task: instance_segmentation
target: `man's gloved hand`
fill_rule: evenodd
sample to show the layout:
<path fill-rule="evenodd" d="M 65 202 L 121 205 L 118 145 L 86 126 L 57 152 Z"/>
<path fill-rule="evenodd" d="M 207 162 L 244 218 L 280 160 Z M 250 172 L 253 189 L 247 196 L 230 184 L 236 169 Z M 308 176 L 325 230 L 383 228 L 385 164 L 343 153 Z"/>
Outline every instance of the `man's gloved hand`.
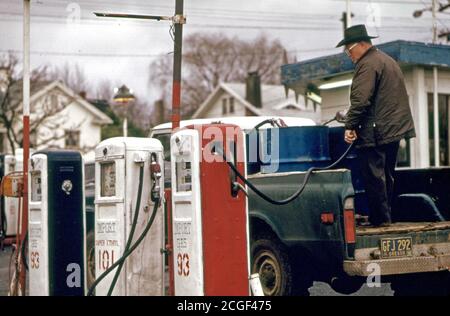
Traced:
<path fill-rule="evenodd" d="M 351 144 L 357 139 L 357 135 L 355 130 L 345 130 L 345 134 L 344 138 L 347 143 Z"/>

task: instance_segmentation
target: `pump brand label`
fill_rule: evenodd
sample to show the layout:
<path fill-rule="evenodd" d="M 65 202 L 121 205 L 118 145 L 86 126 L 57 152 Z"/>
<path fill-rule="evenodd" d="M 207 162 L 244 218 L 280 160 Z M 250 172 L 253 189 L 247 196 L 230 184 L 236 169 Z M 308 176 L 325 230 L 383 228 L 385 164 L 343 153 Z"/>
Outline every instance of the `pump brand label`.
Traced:
<path fill-rule="evenodd" d="M 187 251 L 190 247 L 191 235 L 191 230 L 192 222 L 184 221 L 175 221 L 174 223 L 174 227 L 175 245 L 176 249 L 181 250 Z"/>
<path fill-rule="evenodd" d="M 29 257 L 29 264 L 31 271 L 40 269 L 41 265 L 42 257 L 41 259 L 40 255 L 42 244 L 42 228 L 40 224 L 30 223 L 29 228 L 29 250 L 30 248 Z M 42 277 L 41 275 L 37 278 Z"/>
<path fill-rule="evenodd" d="M 97 233 L 101 233 L 99 234 L 106 233 L 116 233 L 117 229 L 117 222 L 104 222 L 102 223 L 97 223 Z"/>

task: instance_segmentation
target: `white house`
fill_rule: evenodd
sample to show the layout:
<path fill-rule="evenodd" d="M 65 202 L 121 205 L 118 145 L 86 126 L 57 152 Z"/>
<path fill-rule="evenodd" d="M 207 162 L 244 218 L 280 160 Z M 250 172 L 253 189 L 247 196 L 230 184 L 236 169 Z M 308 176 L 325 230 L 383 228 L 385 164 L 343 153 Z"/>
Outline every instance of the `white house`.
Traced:
<path fill-rule="evenodd" d="M 31 91 L 30 104 L 31 113 L 30 115 L 31 127 L 38 121 L 42 121 L 30 136 L 30 146 L 37 150 L 49 148 L 73 149 L 77 149 L 85 153 L 93 150 L 101 140 L 101 127 L 106 124 L 111 124 L 112 120 L 105 114 L 62 83 L 58 81 L 44 82 L 32 83 Z M 10 91 L 13 95 L 11 102 L 16 102 L 20 105 L 16 108 L 21 111 L 22 93 L 21 82 L 17 82 L 15 87 L 11 87 Z M 9 143 L 6 138 L 6 130 L 0 126 L 0 152 L 10 152 L 11 150 Z M 20 113 L 13 129 L 17 131 L 23 128 Z"/>
<path fill-rule="evenodd" d="M 286 98 L 286 91 L 283 85 L 260 85 L 253 90 L 259 96 L 255 97 L 249 96 L 248 85 L 248 80 L 247 84 L 243 83 L 220 83 L 201 105 L 192 117 L 193 119 L 226 117 L 245 116 L 269 116 L 300 117 L 312 119 L 315 121 L 320 121 L 320 99 L 313 100 L 309 97 L 305 98 L 301 97 L 296 100 L 295 96 L 292 92 Z"/>
<path fill-rule="evenodd" d="M 450 119 L 450 45 L 436 45 L 398 40 L 382 44 L 376 46 L 396 60 L 401 67 L 404 76 L 416 130 L 417 137 L 408 142 L 402 142 L 399 157 L 399 166 L 422 167 L 435 166 L 434 151 L 434 127 L 433 94 L 434 90 L 433 67 L 437 66 L 439 117 L 439 161 L 441 166 L 450 166 L 450 131 L 449 127 Z M 322 121 L 326 121 L 334 116 L 337 111 L 348 108 L 350 103 L 349 98 L 352 75 L 354 66 L 345 53 L 327 56 L 288 65 L 282 66 L 282 83 L 288 88 L 293 90 L 298 94 L 308 93 L 308 89 L 312 87 L 319 89 L 322 100 Z"/>

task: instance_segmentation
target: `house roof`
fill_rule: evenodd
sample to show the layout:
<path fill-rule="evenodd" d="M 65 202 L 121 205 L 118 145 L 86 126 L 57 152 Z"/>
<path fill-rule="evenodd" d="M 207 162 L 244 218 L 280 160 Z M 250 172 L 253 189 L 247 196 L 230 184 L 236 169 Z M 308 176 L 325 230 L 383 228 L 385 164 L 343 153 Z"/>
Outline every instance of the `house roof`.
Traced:
<path fill-rule="evenodd" d="M 289 88 L 293 89 L 298 93 L 304 93 L 307 87 L 309 82 L 319 79 L 323 79 L 352 72 L 355 67 L 345 53 L 338 54 L 321 57 L 293 64 L 289 64 L 281 66 L 281 78 L 282 84 Z M 377 48 L 389 55 L 401 65 L 438 66 L 444 68 L 450 68 L 450 45 L 431 44 L 400 40 L 389 42 L 382 44 L 376 45 Z"/>
<path fill-rule="evenodd" d="M 93 115 L 95 118 L 94 122 L 101 125 L 107 124 L 111 124 L 112 120 L 104 113 L 99 110 L 93 105 L 87 101 L 77 94 L 72 90 L 59 81 L 38 81 L 36 82 L 31 82 L 30 89 L 31 90 L 30 97 L 30 103 L 32 103 L 47 93 L 54 89 L 58 89 L 64 93 L 71 98 L 81 106 Z M 14 102 L 16 104 L 22 103 L 23 87 L 22 81 L 20 80 L 11 85 L 10 90 L 11 102 Z"/>
<path fill-rule="evenodd" d="M 262 108 L 257 108 L 246 100 L 246 85 L 243 83 L 225 83 L 221 82 L 202 104 L 191 118 L 197 118 L 201 117 L 203 113 L 211 107 L 224 91 L 231 95 L 242 104 L 251 112 L 255 115 L 260 116 L 269 116 L 273 115 L 282 116 L 299 116 L 299 109 L 304 114 L 313 115 L 314 111 L 311 100 L 311 105 L 305 106 L 305 99 L 303 98 L 296 99 L 294 95 L 286 97 L 286 88 L 282 85 L 261 85 Z M 289 105 L 298 109 L 283 109 Z"/>

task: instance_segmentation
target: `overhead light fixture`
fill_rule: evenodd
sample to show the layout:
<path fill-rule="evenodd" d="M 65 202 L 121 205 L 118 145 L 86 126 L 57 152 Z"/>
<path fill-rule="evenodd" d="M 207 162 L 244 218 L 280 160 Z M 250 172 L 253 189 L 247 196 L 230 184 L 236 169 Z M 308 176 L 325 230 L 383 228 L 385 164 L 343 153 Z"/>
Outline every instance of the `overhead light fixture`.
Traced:
<path fill-rule="evenodd" d="M 307 95 L 308 98 L 317 103 L 321 104 L 322 102 L 322 98 L 320 96 L 313 92 L 308 92 Z"/>
<path fill-rule="evenodd" d="M 347 79 L 349 80 L 344 80 L 328 83 L 323 84 L 319 86 L 320 91 L 321 90 L 325 90 L 337 88 L 349 86 L 352 84 L 352 79 Z"/>

